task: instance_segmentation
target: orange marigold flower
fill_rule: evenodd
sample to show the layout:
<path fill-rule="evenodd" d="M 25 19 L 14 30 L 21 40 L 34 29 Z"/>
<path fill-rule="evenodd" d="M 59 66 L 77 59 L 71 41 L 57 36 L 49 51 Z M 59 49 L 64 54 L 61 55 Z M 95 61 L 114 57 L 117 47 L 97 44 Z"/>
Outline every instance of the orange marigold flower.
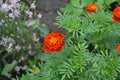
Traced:
<path fill-rule="evenodd" d="M 86 11 L 89 13 L 94 12 L 96 11 L 97 5 L 96 4 L 92 4 L 86 7 Z"/>
<path fill-rule="evenodd" d="M 114 22 L 115 21 L 116 22 L 120 22 L 120 7 L 116 7 L 113 12 L 112 14 Z"/>
<path fill-rule="evenodd" d="M 65 43 L 63 39 L 63 34 L 61 33 L 53 32 L 49 34 L 44 38 L 44 50 L 47 52 L 60 52 L 62 49 Z"/>
<path fill-rule="evenodd" d="M 120 55 L 120 44 L 118 44 L 116 48 Z"/>

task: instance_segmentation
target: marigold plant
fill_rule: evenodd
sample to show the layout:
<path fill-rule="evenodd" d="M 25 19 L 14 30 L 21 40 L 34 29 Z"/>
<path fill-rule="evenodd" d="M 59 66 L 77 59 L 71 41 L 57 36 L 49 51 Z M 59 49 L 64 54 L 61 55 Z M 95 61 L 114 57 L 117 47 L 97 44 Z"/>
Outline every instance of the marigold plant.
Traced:
<path fill-rule="evenodd" d="M 113 16 L 113 20 L 116 22 L 120 22 L 120 7 L 119 7 L 115 8 L 115 9 L 112 14 Z"/>
<path fill-rule="evenodd" d="M 63 34 L 61 33 L 53 32 L 49 34 L 44 38 L 44 48 L 46 52 L 60 52 L 61 51 L 63 46 L 64 46 L 65 43 L 63 39 Z"/>

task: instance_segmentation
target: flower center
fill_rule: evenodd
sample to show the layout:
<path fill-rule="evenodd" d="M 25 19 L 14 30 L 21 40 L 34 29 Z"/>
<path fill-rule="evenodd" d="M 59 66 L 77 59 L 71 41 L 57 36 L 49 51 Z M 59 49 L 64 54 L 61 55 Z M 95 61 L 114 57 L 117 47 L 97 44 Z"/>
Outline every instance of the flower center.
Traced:
<path fill-rule="evenodd" d="M 33 69 L 34 72 L 38 72 L 39 70 L 40 69 L 36 67 L 34 68 Z"/>
<path fill-rule="evenodd" d="M 96 7 L 95 6 L 91 6 L 92 10 L 95 10 Z"/>
<path fill-rule="evenodd" d="M 52 37 L 50 40 L 50 44 L 55 44 L 57 40 L 57 38 Z"/>

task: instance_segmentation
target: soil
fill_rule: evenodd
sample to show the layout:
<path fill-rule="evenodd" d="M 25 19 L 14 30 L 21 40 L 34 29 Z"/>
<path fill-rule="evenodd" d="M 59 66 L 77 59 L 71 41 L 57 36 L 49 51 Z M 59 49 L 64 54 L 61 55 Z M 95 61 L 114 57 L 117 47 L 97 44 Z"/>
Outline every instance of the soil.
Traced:
<path fill-rule="evenodd" d="M 60 11 L 60 8 L 65 7 L 70 0 L 38 0 L 37 5 L 37 12 L 42 14 L 41 22 L 47 26 L 50 30 L 50 31 L 65 32 L 65 30 L 63 29 L 57 28 L 59 27 L 53 24 L 56 22 L 55 19 L 57 15 L 57 11 Z"/>

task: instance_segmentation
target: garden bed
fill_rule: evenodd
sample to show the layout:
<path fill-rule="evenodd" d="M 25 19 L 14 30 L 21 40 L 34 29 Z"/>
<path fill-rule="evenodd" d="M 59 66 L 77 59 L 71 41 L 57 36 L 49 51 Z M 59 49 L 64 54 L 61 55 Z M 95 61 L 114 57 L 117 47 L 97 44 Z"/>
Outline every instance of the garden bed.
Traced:
<path fill-rule="evenodd" d="M 120 1 L 118 0 L 60 0 L 21 0 L 23 1 L 17 0 L 0 0 L 0 58 L 0 80 L 120 80 L 120 22 Z"/>

